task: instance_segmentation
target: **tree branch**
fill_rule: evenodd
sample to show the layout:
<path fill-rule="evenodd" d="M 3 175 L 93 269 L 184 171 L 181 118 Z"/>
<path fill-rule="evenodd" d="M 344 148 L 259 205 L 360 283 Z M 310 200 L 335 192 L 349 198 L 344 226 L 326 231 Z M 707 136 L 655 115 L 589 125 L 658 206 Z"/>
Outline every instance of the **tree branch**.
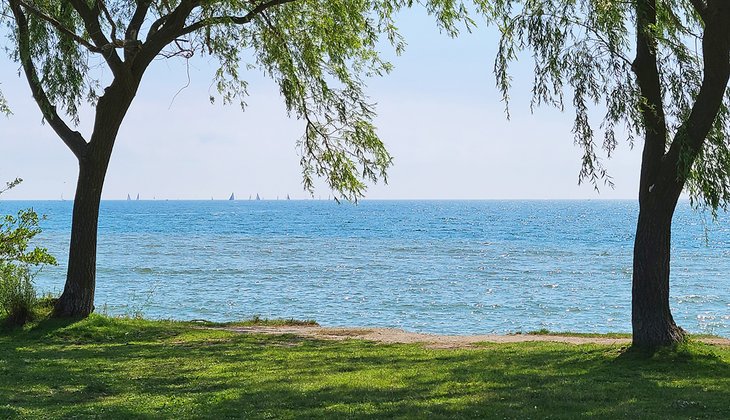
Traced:
<path fill-rule="evenodd" d="M 174 10 L 168 14 L 161 17 L 152 23 L 145 42 L 139 54 L 140 63 L 135 63 L 134 70 L 136 74 L 148 65 L 151 60 L 161 52 L 163 48 L 176 39 L 202 28 L 219 24 L 230 23 L 241 25 L 248 23 L 256 16 L 273 7 L 297 0 L 272 0 L 266 1 L 253 8 L 245 16 L 218 16 L 200 20 L 188 26 L 184 26 L 186 20 L 194 9 L 200 5 L 200 0 L 182 0 Z"/>
<path fill-rule="evenodd" d="M 132 69 L 134 74 L 140 77 L 149 64 L 162 50 L 166 46 L 180 36 L 179 33 L 194 8 L 200 5 L 200 0 L 181 0 L 175 9 L 168 14 L 161 17 L 153 23 L 147 35 L 145 43 L 141 47 L 133 64 Z"/>
<path fill-rule="evenodd" d="M 20 60 L 33 95 L 45 119 L 52 128 L 79 160 L 83 157 L 88 144 L 80 133 L 71 129 L 59 116 L 54 105 L 50 101 L 40 81 L 30 53 L 31 49 L 30 34 L 27 18 L 23 12 L 19 0 L 10 0 L 10 6 L 17 24 Z"/>
<path fill-rule="evenodd" d="M 43 13 L 43 12 L 33 6 L 22 0 L 17 0 L 17 3 L 34 15 L 50 24 L 60 32 L 72 38 L 76 42 L 88 49 L 90 52 L 97 53 L 101 53 L 102 49 L 95 46 L 74 32 L 67 28 L 60 22 L 56 19 Z"/>
<path fill-rule="evenodd" d="M 114 48 L 119 46 L 107 39 L 102 30 L 100 23 L 98 19 L 100 10 L 91 10 L 85 0 L 67 0 L 77 12 L 81 18 L 88 33 L 96 46 L 102 50 L 102 54 L 115 77 L 122 77 L 126 76 L 125 71 L 126 69 L 121 59 Z"/>
<path fill-rule="evenodd" d="M 147 14 L 152 0 L 139 0 L 137 7 L 134 12 L 125 32 L 125 37 L 124 42 L 125 46 L 124 53 L 124 59 L 129 65 L 140 49 L 141 43 L 138 39 L 139 32 Z"/>
<path fill-rule="evenodd" d="M 204 19 L 194 23 L 184 28 L 178 36 L 185 35 L 208 26 L 217 25 L 215 24 L 231 23 L 241 25 L 249 23 L 252 19 L 270 8 L 280 5 L 292 2 L 297 0 L 270 0 L 270 1 L 262 3 L 243 16 L 220 16 Z"/>
<path fill-rule="evenodd" d="M 200 0 L 182 0 L 178 6 L 174 10 L 169 10 L 169 5 L 165 4 L 168 8 L 168 14 L 163 15 L 151 24 L 151 25 L 146 38 L 146 42 L 151 42 L 162 26 L 166 25 L 166 27 L 179 25 L 183 26 L 186 19 L 187 19 L 194 8 L 200 6 Z M 172 25 L 167 25 L 167 21 L 173 21 Z M 181 22 L 180 17 L 184 17 Z"/>
<path fill-rule="evenodd" d="M 140 0 L 134 13 L 129 23 L 125 33 L 125 40 L 131 41 L 135 41 L 138 39 L 139 31 L 143 23 L 148 11 L 151 4 L 151 0 Z"/>
<path fill-rule="evenodd" d="M 169 18 L 170 14 L 162 16 L 152 23 L 149 30 L 147 34 L 146 41 L 148 41 L 156 34 L 159 29 L 166 21 Z"/>
<path fill-rule="evenodd" d="M 639 193 L 640 199 L 650 192 L 651 186 L 655 184 L 665 150 L 667 138 L 666 121 L 662 99 L 661 84 L 657 62 L 656 40 L 652 31 L 657 22 L 656 7 L 656 0 L 641 0 L 636 3 L 637 21 L 637 27 L 636 31 L 637 47 L 636 57 L 633 63 L 632 68 L 636 76 L 641 96 L 640 111 L 645 129 L 645 142 L 643 151 Z"/>
<path fill-rule="evenodd" d="M 115 43 L 117 40 L 117 27 L 110 12 L 109 11 L 106 6 L 104 0 L 97 0 L 97 4 L 100 9 L 104 14 L 105 17 L 109 23 L 111 27 L 111 35 L 112 43 Z"/>
<path fill-rule="evenodd" d="M 705 31 L 702 44 L 704 67 L 703 80 L 688 119 L 679 128 L 666 158 L 666 171 L 674 171 L 678 188 L 682 188 L 688 172 L 692 163 L 701 150 L 708 134 L 712 128 L 723 100 L 730 77 L 730 14 L 730 5 L 723 4 L 712 9 L 714 13 L 708 13 L 705 22 Z M 689 162 L 690 164 L 680 167 L 681 162 Z"/>

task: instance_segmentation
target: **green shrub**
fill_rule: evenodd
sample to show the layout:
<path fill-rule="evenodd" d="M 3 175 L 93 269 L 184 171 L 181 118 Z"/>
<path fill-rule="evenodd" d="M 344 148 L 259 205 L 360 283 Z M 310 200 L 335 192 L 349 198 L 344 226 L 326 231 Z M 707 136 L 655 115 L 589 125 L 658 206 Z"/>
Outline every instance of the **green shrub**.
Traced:
<path fill-rule="evenodd" d="M 17 216 L 7 215 L 0 219 L 0 317 L 4 317 L 8 323 L 19 325 L 23 324 L 32 318 L 37 299 L 32 280 L 34 272 L 30 268 L 49 264 L 56 265 L 56 259 L 49 254 L 45 248 L 35 247 L 29 250 L 29 242 L 42 231 L 39 227 L 39 215 L 32 209 L 18 211 Z M 7 184 L 4 189 L 0 189 L 0 193 L 4 192 L 20 183 L 20 178 Z"/>

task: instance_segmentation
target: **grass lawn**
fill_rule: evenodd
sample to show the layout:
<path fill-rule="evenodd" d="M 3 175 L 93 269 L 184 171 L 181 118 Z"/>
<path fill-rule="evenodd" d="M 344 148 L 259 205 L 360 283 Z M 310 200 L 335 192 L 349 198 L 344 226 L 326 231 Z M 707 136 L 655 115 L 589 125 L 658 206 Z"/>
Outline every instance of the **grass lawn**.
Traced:
<path fill-rule="evenodd" d="M 564 418 L 594 416 L 609 418 L 730 418 L 730 349 L 692 343 L 675 352 L 660 353 L 649 358 L 612 346 L 541 343 L 485 344 L 477 349 L 436 350 L 417 345 L 386 345 L 356 340 L 324 341 L 285 336 L 239 334 L 177 322 L 116 319 L 96 315 L 79 322 L 48 320 L 27 328 L 0 331 L 0 418 L 60 418 L 71 417 L 132 418 L 344 418 Z"/>

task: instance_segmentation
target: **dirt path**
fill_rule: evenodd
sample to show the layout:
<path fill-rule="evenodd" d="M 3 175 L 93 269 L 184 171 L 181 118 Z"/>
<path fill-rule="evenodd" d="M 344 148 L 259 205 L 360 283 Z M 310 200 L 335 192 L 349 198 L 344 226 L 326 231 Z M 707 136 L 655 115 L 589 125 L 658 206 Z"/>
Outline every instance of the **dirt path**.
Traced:
<path fill-rule="evenodd" d="M 618 344 L 624 345 L 629 344 L 631 340 L 627 338 L 585 337 L 553 335 L 532 335 L 526 334 L 504 335 L 472 335 L 468 336 L 431 334 L 408 332 L 400 329 L 388 328 L 343 328 L 312 326 L 253 326 L 249 327 L 225 327 L 226 330 L 244 333 L 289 334 L 310 338 L 337 340 L 352 339 L 360 339 L 384 343 L 422 343 L 431 348 L 469 348 L 480 342 L 505 343 L 532 342 L 557 342 L 573 344 L 603 344 L 607 345 Z M 730 339 L 716 338 L 704 338 L 699 340 L 709 344 L 730 346 Z"/>

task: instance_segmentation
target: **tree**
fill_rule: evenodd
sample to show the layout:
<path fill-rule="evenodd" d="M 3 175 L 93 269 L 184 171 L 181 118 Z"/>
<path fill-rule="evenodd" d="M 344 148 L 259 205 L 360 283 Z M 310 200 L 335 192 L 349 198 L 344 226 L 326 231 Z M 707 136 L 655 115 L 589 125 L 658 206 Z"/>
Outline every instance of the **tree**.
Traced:
<path fill-rule="evenodd" d="M 532 51 L 534 60 L 533 105 L 548 104 L 564 109 L 564 92 L 570 92 L 575 115 L 574 128 L 575 142 L 584 149 L 580 179 L 591 181 L 596 188 L 601 181 L 611 183 L 596 150 L 602 147 L 609 157 L 617 145 L 616 126 L 625 125 L 631 145 L 636 135 L 644 141 L 639 186 L 639 210 L 634 249 L 632 299 L 633 346 L 651 349 L 680 342 L 686 333 L 674 323 L 669 304 L 670 251 L 671 223 L 676 205 L 683 190 L 690 191 L 693 203 L 710 207 L 714 212 L 727 206 L 730 195 L 730 162 L 727 85 L 730 74 L 730 2 L 723 0 L 642 0 L 622 1 L 600 0 L 497 0 L 486 5 L 483 11 L 500 24 L 501 36 L 495 68 L 499 86 L 506 101 L 510 88 L 509 65 L 525 50 Z M 599 147 L 588 113 L 605 109 L 602 121 L 603 138 Z"/>
<path fill-rule="evenodd" d="M 119 128 L 136 95 L 146 70 L 158 56 L 190 58 L 195 54 L 206 54 L 221 62 L 214 81 L 225 104 L 244 98 L 247 86 L 240 69 L 257 68 L 276 82 L 290 114 L 304 121 L 304 133 L 299 141 L 305 188 L 311 190 L 314 176 L 325 176 L 330 187 L 346 199 L 357 199 L 365 192 L 365 182 L 385 178 L 391 159 L 371 122 L 375 111 L 363 91 L 365 77 L 386 74 L 392 66 L 379 57 L 376 47 L 383 37 L 399 52 L 404 46 L 393 22 L 394 15 L 411 1 L 391 0 L 0 0 L 1 19 L 8 25 L 11 56 L 20 63 L 45 121 L 78 159 L 79 173 L 75 196 L 66 285 L 54 311 L 57 316 L 87 316 L 93 309 L 95 282 L 97 230 L 100 200 L 105 176 Z M 465 7 L 455 0 L 425 2 L 428 11 L 435 15 L 441 28 L 454 35 L 457 23 L 467 21 Z M 94 108 L 93 130 L 85 135 L 72 128 L 79 122 L 79 107 L 86 101 Z M 110 76 L 96 70 L 98 63 L 110 71 Z M 0 96 L 0 111 L 6 107 Z"/>

